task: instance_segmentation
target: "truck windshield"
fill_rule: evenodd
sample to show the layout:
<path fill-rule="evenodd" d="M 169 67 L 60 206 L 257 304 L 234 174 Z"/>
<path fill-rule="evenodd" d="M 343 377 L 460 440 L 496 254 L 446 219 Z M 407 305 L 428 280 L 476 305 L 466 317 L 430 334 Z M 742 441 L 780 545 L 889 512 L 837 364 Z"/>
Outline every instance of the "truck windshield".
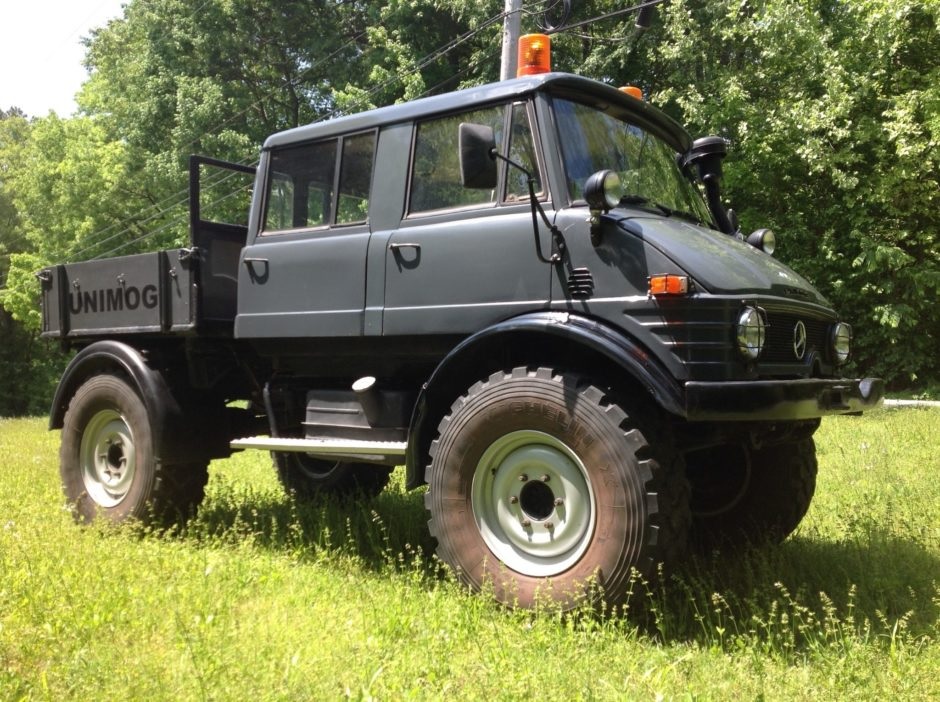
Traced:
<path fill-rule="evenodd" d="M 584 199 L 583 188 L 589 176 L 598 171 L 608 169 L 615 171 L 620 177 L 625 195 L 623 204 L 649 206 L 664 213 L 685 216 L 710 225 L 712 221 L 709 211 L 697 189 L 685 176 L 677 165 L 675 152 L 665 143 L 642 128 L 595 108 L 571 101 L 556 98 L 553 102 L 570 198 L 575 201 Z"/>

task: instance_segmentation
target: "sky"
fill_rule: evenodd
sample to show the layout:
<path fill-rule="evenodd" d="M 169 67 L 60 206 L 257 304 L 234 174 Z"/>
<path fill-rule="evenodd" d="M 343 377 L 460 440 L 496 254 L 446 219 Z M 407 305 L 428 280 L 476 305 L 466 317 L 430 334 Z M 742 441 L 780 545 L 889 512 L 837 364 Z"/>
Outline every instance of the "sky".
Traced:
<path fill-rule="evenodd" d="M 45 116 L 51 110 L 62 116 L 69 116 L 77 109 L 73 98 L 88 75 L 82 64 L 84 50 L 81 41 L 93 28 L 106 25 L 109 19 L 123 15 L 123 5 L 129 0 L 0 0 L 0 110 L 18 107 L 30 116 Z"/>

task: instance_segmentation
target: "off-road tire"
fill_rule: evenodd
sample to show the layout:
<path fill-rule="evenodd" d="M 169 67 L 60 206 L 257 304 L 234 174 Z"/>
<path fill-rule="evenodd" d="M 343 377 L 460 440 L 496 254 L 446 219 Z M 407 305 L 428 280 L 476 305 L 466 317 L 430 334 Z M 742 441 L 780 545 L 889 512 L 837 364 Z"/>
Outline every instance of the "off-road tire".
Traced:
<path fill-rule="evenodd" d="M 318 459 L 303 453 L 291 452 L 273 452 L 272 456 L 279 480 L 287 492 L 302 500 L 310 499 L 326 494 L 342 496 L 358 495 L 373 497 L 379 494 L 388 484 L 393 467 L 389 466 Z"/>
<path fill-rule="evenodd" d="M 60 475 L 65 495 L 77 521 L 89 523 L 98 518 L 119 522 L 135 519 L 145 523 L 161 526 L 183 521 L 194 513 L 203 496 L 207 475 L 207 463 L 166 466 L 155 457 L 152 428 L 143 401 L 126 381 L 116 375 L 99 375 L 91 378 L 78 388 L 71 400 L 63 422 L 60 451 Z"/>
<path fill-rule="evenodd" d="M 781 542 L 795 530 L 807 512 L 814 494 L 818 467 L 813 438 L 806 438 L 789 443 L 771 445 L 756 449 L 743 446 L 729 447 L 729 465 L 715 464 L 696 468 L 698 475 L 692 478 L 692 522 L 691 541 L 698 551 L 705 552 L 715 549 L 730 551 L 753 545 Z M 708 479 L 708 471 L 739 470 L 742 458 L 748 462 L 742 468 L 748 476 L 734 492 L 733 498 L 720 507 L 716 502 L 707 510 L 702 509 L 701 482 Z M 693 469 L 694 459 L 689 456 L 689 468 Z"/>
<path fill-rule="evenodd" d="M 475 591 L 490 587 L 498 601 L 511 606 L 531 607 L 542 597 L 568 609 L 599 595 L 611 604 L 622 602 L 629 590 L 633 568 L 646 578 L 656 575 L 659 564 L 678 560 L 684 552 L 689 524 L 688 495 L 681 458 L 660 435 L 660 428 L 650 419 L 658 414 L 646 400 L 619 404 L 579 374 L 520 368 L 495 373 L 470 387 L 441 420 L 426 474 L 429 489 L 424 501 L 430 514 L 429 529 L 438 542 L 437 554 Z"/>

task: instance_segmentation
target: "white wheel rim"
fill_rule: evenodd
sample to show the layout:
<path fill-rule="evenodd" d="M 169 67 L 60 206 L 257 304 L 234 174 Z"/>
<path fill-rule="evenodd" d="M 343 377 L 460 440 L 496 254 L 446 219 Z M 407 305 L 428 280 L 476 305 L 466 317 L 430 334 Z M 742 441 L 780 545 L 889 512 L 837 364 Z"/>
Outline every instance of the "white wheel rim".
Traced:
<path fill-rule="evenodd" d="M 117 411 L 109 409 L 100 411 L 93 416 L 86 426 L 82 436 L 80 451 L 80 463 L 83 482 L 87 493 L 101 507 L 110 508 L 119 504 L 127 495 L 132 485 L 136 469 L 136 454 L 133 434 L 123 416 Z"/>
<path fill-rule="evenodd" d="M 563 442 L 544 432 L 525 430 L 505 434 L 490 445 L 479 460 L 471 487 L 471 504 L 475 520 L 483 540 L 496 557 L 507 567 L 524 575 L 539 577 L 553 576 L 566 570 L 579 560 L 590 543 L 594 532 L 596 517 L 595 497 L 587 472 L 579 457 Z"/>

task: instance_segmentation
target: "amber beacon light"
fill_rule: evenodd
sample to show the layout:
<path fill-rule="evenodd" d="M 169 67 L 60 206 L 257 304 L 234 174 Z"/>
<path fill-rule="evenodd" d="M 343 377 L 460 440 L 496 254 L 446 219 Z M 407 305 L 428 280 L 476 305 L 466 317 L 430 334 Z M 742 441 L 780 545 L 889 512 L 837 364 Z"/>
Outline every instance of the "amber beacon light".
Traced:
<path fill-rule="evenodd" d="M 518 64 L 517 77 L 551 72 L 551 48 L 550 36 L 543 34 L 528 34 L 520 37 L 518 47 Z"/>
<path fill-rule="evenodd" d="M 643 100 L 644 96 L 642 91 L 639 87 L 630 85 L 619 88 L 620 91 L 629 95 L 639 100 Z"/>

